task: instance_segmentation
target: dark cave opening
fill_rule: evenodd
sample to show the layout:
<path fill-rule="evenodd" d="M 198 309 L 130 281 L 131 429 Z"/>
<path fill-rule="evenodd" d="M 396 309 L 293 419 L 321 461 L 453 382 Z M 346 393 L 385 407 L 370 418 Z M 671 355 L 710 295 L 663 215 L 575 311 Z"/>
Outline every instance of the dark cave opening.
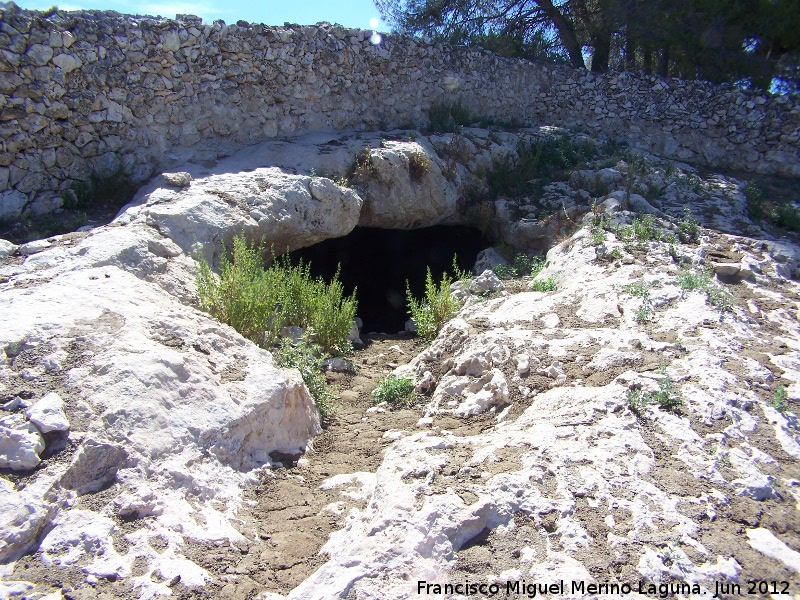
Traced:
<path fill-rule="evenodd" d="M 402 330 L 408 317 L 406 309 L 406 279 L 417 299 L 423 295 L 427 267 L 431 268 L 432 274 L 437 284 L 445 271 L 452 275 L 453 255 L 457 255 L 457 264 L 461 270 L 471 270 L 478 252 L 492 244 L 480 231 L 467 226 L 434 226 L 415 230 L 395 230 L 358 227 L 346 236 L 327 240 L 316 245 L 295 251 L 290 255 L 294 262 L 301 258 L 311 264 L 311 272 L 315 277 L 332 278 L 340 264 L 340 279 L 348 295 L 357 287 L 358 315 L 363 321 L 363 332 L 395 333 Z"/>

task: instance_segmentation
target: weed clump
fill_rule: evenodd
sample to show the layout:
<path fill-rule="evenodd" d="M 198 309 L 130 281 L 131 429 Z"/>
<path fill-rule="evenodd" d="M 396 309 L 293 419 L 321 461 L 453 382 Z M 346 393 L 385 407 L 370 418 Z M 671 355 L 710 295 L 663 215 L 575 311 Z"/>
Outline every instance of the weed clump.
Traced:
<path fill-rule="evenodd" d="M 451 294 L 450 286 L 453 281 L 447 273 L 443 273 L 438 287 L 433 279 L 430 268 L 427 268 L 424 298 L 420 300 L 415 299 L 411 291 L 408 281 L 406 283 L 407 307 L 412 319 L 416 326 L 417 334 L 427 342 L 432 341 L 440 331 L 442 326 L 459 307 L 459 303 Z"/>
<path fill-rule="evenodd" d="M 730 294 L 723 288 L 717 284 L 713 283 L 710 273 L 707 269 L 700 273 L 693 273 L 687 270 L 682 272 L 677 275 L 676 280 L 678 287 L 685 291 L 703 291 L 706 295 L 706 301 L 711 305 L 717 308 L 723 313 L 732 309 L 733 305 L 733 300 Z"/>
<path fill-rule="evenodd" d="M 501 195 L 518 196 L 525 193 L 530 187 L 530 179 L 552 178 L 557 171 L 568 169 L 591 160 L 597 153 L 595 146 L 589 142 L 576 142 L 566 135 L 558 137 L 549 137 L 528 142 L 522 141 L 518 144 L 516 157 L 505 157 L 495 161 L 487 174 L 487 182 L 491 196 L 496 197 Z"/>
<path fill-rule="evenodd" d="M 419 182 L 430 172 L 431 162 L 427 155 L 423 152 L 419 151 L 415 151 L 409 155 L 408 160 L 409 175 L 412 181 Z"/>
<path fill-rule="evenodd" d="M 262 346 L 273 344 L 283 326 L 298 326 L 310 331 L 314 341 L 327 353 L 341 353 L 349 349 L 346 340 L 357 309 L 355 294 L 346 298 L 337 272 L 330 284 L 310 276 L 310 264 L 292 265 L 287 255 L 277 259 L 271 267 L 264 269 L 261 246 L 249 244 L 243 234 L 234 238 L 232 254 L 223 256 L 219 277 L 215 275 L 206 261 L 201 258 L 197 278 L 197 286 L 201 307 L 220 320 L 230 325 L 245 337 Z"/>
<path fill-rule="evenodd" d="M 674 388 L 674 383 L 666 371 L 666 367 L 662 364 L 659 369 L 659 373 L 663 376 L 658 380 L 659 390 L 646 392 L 639 390 L 629 390 L 627 393 L 627 403 L 630 410 L 639 417 L 649 404 L 656 402 L 663 410 L 672 410 L 681 406 L 683 401 L 680 395 Z"/>
<path fill-rule="evenodd" d="M 429 130 L 440 133 L 456 133 L 461 127 L 470 125 L 471 121 L 471 117 L 468 108 L 463 105 L 460 99 L 450 101 L 445 99 L 442 99 L 432 104 L 429 110 Z"/>
<path fill-rule="evenodd" d="M 785 386 L 781 385 L 776 389 L 771 406 L 781 413 L 785 412 L 789 409 L 788 400 L 788 393 Z"/>
<path fill-rule="evenodd" d="M 684 243 L 696 243 L 700 236 L 701 231 L 700 226 L 689 207 L 684 207 L 684 217 L 678 224 L 678 228 L 680 240 Z"/>
<path fill-rule="evenodd" d="M 389 375 L 371 392 L 371 399 L 374 404 L 385 402 L 394 407 L 398 407 L 407 406 L 412 403 L 416 396 L 416 392 L 411 377 L 398 377 L 394 375 Z"/>
<path fill-rule="evenodd" d="M 650 293 L 651 284 L 645 281 L 641 281 L 636 283 L 623 286 L 622 290 L 632 295 L 632 296 L 642 298 L 642 303 L 636 314 L 636 322 L 645 322 L 649 320 L 653 313 L 653 308 Z"/>
<path fill-rule="evenodd" d="M 545 262 L 544 258 L 531 256 L 522 253 L 518 253 L 511 264 L 494 266 L 492 270 L 501 279 L 510 279 L 530 275 L 534 277 L 543 269 Z"/>

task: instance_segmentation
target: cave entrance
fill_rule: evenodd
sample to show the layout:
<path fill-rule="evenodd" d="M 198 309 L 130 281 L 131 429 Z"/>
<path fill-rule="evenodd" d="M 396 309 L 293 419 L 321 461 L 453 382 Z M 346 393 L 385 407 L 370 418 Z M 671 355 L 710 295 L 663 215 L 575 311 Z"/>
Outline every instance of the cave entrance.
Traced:
<path fill-rule="evenodd" d="M 445 271 L 452 275 L 453 256 L 457 254 L 457 264 L 461 270 L 471 270 L 479 251 L 489 246 L 490 242 L 479 230 L 464 226 L 434 226 L 415 230 L 397 230 L 357 227 L 347 236 L 330 239 L 315 245 L 295 251 L 290 255 L 294 262 L 301 258 L 306 262 L 311 262 L 311 275 L 331 280 L 340 264 L 340 279 L 348 295 L 357 287 L 358 315 L 363 321 L 363 332 L 395 333 L 402 330 L 408 317 L 406 310 L 406 279 L 415 297 L 420 298 L 424 291 L 426 268 L 430 266 L 433 277 L 438 282 Z"/>

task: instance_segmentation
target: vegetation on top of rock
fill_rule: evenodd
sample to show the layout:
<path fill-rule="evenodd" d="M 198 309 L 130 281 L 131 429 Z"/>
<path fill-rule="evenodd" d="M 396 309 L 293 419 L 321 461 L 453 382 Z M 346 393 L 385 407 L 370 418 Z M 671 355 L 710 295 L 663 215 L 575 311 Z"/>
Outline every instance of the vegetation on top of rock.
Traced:
<path fill-rule="evenodd" d="M 594 144 L 588 141 L 577 141 L 565 134 L 556 137 L 552 136 L 526 141 L 520 139 L 515 157 L 507 155 L 494 161 L 486 176 L 487 183 L 491 197 L 495 198 L 502 195 L 516 196 L 530 192 L 532 179 L 552 178 L 557 171 L 573 168 L 596 157 L 598 152 Z"/>
<path fill-rule="evenodd" d="M 429 130 L 434 132 L 445 133 L 455 133 L 463 126 L 467 126 L 471 124 L 471 117 L 468 108 L 463 105 L 460 99 L 450 100 L 442 99 L 433 103 L 430 108 L 428 113 L 429 119 Z"/>
<path fill-rule="evenodd" d="M 275 259 L 273 265 L 264 269 L 261 244 L 249 244 L 244 235 L 234 237 L 232 254 L 223 257 L 219 276 L 215 275 L 206 261 L 201 258 L 197 278 L 197 286 L 201 307 L 222 321 L 230 325 L 245 337 L 262 346 L 271 346 L 284 326 L 298 326 L 306 329 L 311 339 L 326 352 L 337 354 L 348 350 L 347 338 L 357 309 L 355 292 L 349 297 L 345 296 L 337 274 L 330 283 L 310 277 L 310 264 L 291 265 L 288 255 Z"/>

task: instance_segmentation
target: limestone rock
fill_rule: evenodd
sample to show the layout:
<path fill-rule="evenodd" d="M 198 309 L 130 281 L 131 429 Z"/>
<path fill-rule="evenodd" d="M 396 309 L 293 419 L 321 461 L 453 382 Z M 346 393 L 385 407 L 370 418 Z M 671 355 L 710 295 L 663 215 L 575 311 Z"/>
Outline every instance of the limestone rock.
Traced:
<path fill-rule="evenodd" d="M 356 184 L 364 200 L 364 206 L 359 221 L 359 226 L 401 229 L 409 229 L 440 224 L 456 219 L 457 188 L 443 175 L 434 151 L 426 144 L 419 142 L 386 142 L 384 148 L 374 148 L 369 151 L 368 166 Z M 411 167 L 416 162 L 424 167 Z"/>
<path fill-rule="evenodd" d="M 4 258 L 11 255 L 15 254 L 18 250 L 18 246 L 6 240 L 0 239 L 0 258 Z"/>
<path fill-rule="evenodd" d="M 50 392 L 40 399 L 24 412 L 31 423 L 35 425 L 41 433 L 57 432 L 61 432 L 69 430 L 69 422 L 64 411 L 64 403 L 60 396 L 55 392 Z"/>
<path fill-rule="evenodd" d="M 488 248 L 478 253 L 474 266 L 472 270 L 473 274 L 478 275 L 482 274 L 487 270 L 492 270 L 494 267 L 508 264 L 507 260 L 499 254 L 495 248 Z"/>
<path fill-rule="evenodd" d="M 46 448 L 41 434 L 33 424 L 26 421 L 19 413 L 0 417 L 0 468 L 9 468 L 13 470 L 27 470 L 36 467 L 41 461 L 39 454 Z"/>
<path fill-rule="evenodd" d="M 28 202 L 28 196 L 17 190 L 3 191 L 0 195 L 0 220 L 9 221 L 13 221 L 21 216 L 24 208 Z"/>
<path fill-rule="evenodd" d="M 53 497 L 39 485 L 29 486 L 20 491 L 14 490 L 14 485 L 4 478 L 0 478 L 0 535 L 0 561 L 4 562 L 15 559 L 30 549 L 37 539 L 41 532 L 48 524 L 52 515 L 56 513 L 56 506 L 53 502 Z"/>
<path fill-rule="evenodd" d="M 168 185 L 173 187 L 184 188 L 189 186 L 192 180 L 191 174 L 187 172 L 176 172 L 174 173 L 162 173 L 162 177 L 166 183 Z"/>
<path fill-rule="evenodd" d="M 96 492 L 115 479 L 118 471 L 128 466 L 128 452 L 121 446 L 89 439 L 84 441 L 69 467 L 62 478 L 61 484 L 64 488 L 75 490 L 79 495 Z"/>
<path fill-rule="evenodd" d="M 505 286 L 502 282 L 492 270 L 488 269 L 473 279 L 469 284 L 469 292 L 481 296 L 495 292 L 504 290 Z"/>

